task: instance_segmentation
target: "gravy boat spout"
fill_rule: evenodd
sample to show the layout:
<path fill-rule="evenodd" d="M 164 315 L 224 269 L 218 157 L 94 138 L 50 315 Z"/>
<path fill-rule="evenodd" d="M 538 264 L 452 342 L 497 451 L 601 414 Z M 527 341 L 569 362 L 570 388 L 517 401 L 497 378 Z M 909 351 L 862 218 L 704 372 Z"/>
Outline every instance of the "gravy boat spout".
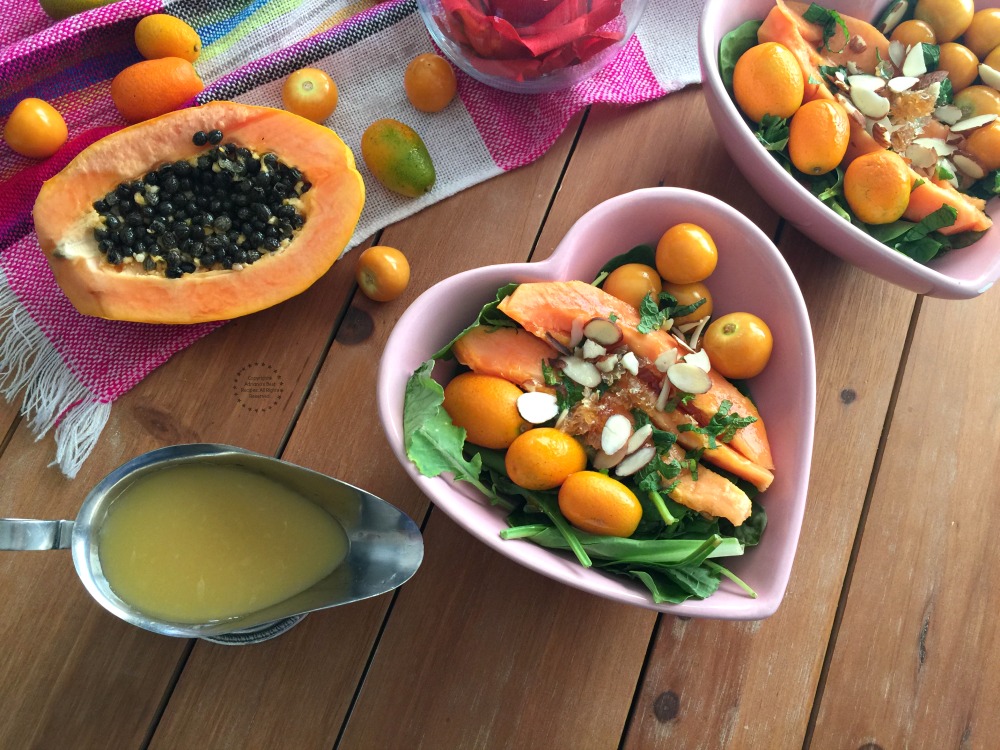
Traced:
<path fill-rule="evenodd" d="M 237 447 L 214 444 L 189 444 L 161 448 L 138 456 L 111 472 L 88 493 L 75 521 L 38 521 L 23 519 L 0 519 L 0 549 L 70 549 L 76 570 L 86 589 L 101 606 L 129 623 L 160 634 L 179 637 L 195 637 L 227 643 L 255 642 L 283 632 L 280 622 L 290 626 L 307 613 L 366 599 L 391 591 L 406 582 L 417 570 L 423 559 L 423 544 L 419 528 L 406 514 L 380 498 L 351 485 L 315 471 Z M 101 529 L 114 503 L 124 490 L 142 477 L 167 468 L 193 464 L 231 467 L 257 473 L 295 492 L 329 513 L 346 532 L 348 544 L 347 557 L 328 575 L 308 588 L 278 603 L 245 615 L 195 624 L 172 622 L 147 615 L 119 597 L 109 584 L 103 570 L 100 555 Z"/>

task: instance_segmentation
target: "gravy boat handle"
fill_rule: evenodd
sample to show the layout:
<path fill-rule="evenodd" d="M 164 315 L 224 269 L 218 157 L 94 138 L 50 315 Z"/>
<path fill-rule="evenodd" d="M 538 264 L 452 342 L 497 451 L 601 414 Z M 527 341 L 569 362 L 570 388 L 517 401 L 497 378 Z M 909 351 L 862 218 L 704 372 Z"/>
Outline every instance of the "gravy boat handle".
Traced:
<path fill-rule="evenodd" d="M 75 521 L 65 520 L 47 520 L 0 518 L 0 550 L 36 551 L 60 549 L 70 549 Z"/>

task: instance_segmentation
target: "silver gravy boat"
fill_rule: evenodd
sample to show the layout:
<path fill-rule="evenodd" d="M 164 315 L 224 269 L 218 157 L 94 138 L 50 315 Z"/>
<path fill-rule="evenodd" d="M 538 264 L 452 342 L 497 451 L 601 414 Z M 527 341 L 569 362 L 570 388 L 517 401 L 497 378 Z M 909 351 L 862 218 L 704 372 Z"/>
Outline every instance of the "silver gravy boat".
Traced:
<path fill-rule="evenodd" d="M 268 456 L 230 446 L 214 444 L 188 444 L 161 448 L 138 456 L 111 472 L 88 493 L 75 521 L 0 518 L 0 550 L 39 550 L 70 549 L 77 573 L 89 593 L 101 606 L 125 621 L 155 633 L 179 637 L 194 637 L 229 644 L 253 643 L 276 636 L 300 621 L 307 613 L 354 602 L 389 592 L 406 582 L 417 570 L 423 559 L 423 544 L 419 529 L 407 515 L 380 498 L 332 477 Z M 311 587 L 279 603 L 239 617 L 196 624 L 176 623 L 147 616 L 117 596 L 104 576 L 99 555 L 100 530 L 112 504 L 126 487 L 143 475 L 176 465 L 193 463 L 233 466 L 259 473 L 290 488 L 327 511 L 339 522 L 348 536 L 349 548 L 346 558 L 332 573 Z"/>

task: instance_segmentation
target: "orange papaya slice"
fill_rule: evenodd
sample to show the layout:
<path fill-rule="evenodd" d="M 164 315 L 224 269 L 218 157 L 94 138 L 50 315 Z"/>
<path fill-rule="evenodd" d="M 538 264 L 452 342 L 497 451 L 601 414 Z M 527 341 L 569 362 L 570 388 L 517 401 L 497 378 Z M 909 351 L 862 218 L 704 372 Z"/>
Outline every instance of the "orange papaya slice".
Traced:
<path fill-rule="evenodd" d="M 478 326 L 463 334 L 453 345 L 452 351 L 458 361 L 477 373 L 499 376 L 528 391 L 545 390 L 542 362 L 559 356 L 558 352 L 546 342 L 524 330 L 513 328 L 501 328 L 491 329 L 485 326 Z"/>
<path fill-rule="evenodd" d="M 984 231 L 992 226 L 992 220 L 984 213 L 985 201 L 961 193 L 946 181 L 923 179 L 911 192 L 904 218 L 917 222 L 945 205 L 949 205 L 955 208 L 957 212 L 956 221 L 951 225 L 937 229 L 942 234 L 949 235 L 967 231 Z"/>
<path fill-rule="evenodd" d="M 676 480 L 676 485 L 668 494 L 675 501 L 697 512 L 727 519 L 736 526 L 740 525 L 751 515 L 752 505 L 750 499 L 741 489 L 727 479 L 703 466 L 698 466 L 696 480 L 687 468 L 673 480 L 664 482 L 668 485 Z M 670 457 L 679 461 L 684 461 L 684 452 L 675 445 L 670 450 Z"/>
<path fill-rule="evenodd" d="M 364 203 L 364 185 L 349 147 L 330 129 L 282 110 L 225 102 L 215 102 L 174 112 L 123 129 L 92 144 L 43 185 L 33 208 L 36 235 L 60 286 L 79 312 L 104 318 L 155 323 L 191 323 L 232 318 L 267 308 L 303 291 L 321 277 L 339 257 L 353 233 Z M 218 130 L 223 140 L 207 137 Z"/>
<path fill-rule="evenodd" d="M 690 415 L 677 410 L 670 412 L 656 410 L 650 413 L 651 422 L 658 428 L 678 434 L 678 443 L 688 450 L 702 449 L 704 459 L 716 466 L 751 483 L 760 491 L 765 491 L 773 481 L 774 476 L 771 471 L 751 461 L 725 443 L 717 443 L 717 448 L 710 448 L 707 436 L 698 432 L 678 430 L 682 424 L 697 425 L 697 421 Z"/>

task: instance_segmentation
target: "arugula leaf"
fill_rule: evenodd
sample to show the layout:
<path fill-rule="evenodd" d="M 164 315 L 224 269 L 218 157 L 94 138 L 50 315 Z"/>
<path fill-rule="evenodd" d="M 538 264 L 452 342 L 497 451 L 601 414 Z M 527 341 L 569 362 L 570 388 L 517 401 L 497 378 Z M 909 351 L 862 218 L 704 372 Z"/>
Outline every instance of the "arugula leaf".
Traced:
<path fill-rule="evenodd" d="M 803 14 L 803 19 L 821 27 L 823 38 L 823 45 L 827 50 L 831 50 L 829 42 L 839 32 L 843 34 L 845 46 L 849 41 L 850 36 L 847 24 L 837 11 L 825 8 L 813 2 Z"/>
<path fill-rule="evenodd" d="M 435 360 L 452 358 L 452 349 L 455 342 L 469 331 L 479 326 L 489 326 L 494 328 L 507 327 L 517 327 L 517 323 L 498 309 L 498 304 L 517 288 L 518 283 L 510 283 L 501 287 L 497 292 L 495 299 L 482 308 L 475 321 L 456 336 L 445 346 L 432 356 Z"/>
<path fill-rule="evenodd" d="M 404 445 L 408 457 L 424 477 L 435 477 L 445 472 L 451 473 L 455 479 L 470 483 L 494 501 L 498 500 L 496 493 L 479 481 L 483 462 L 478 454 L 468 461 L 462 453 L 466 435 L 465 430 L 454 425 L 443 408 L 444 390 L 431 376 L 435 361 L 429 360 L 419 367 L 407 381 L 404 396 L 403 421 Z"/>
<path fill-rule="evenodd" d="M 737 60 L 749 49 L 758 44 L 757 31 L 762 24 L 762 20 L 749 20 L 724 35 L 720 42 L 719 55 L 719 63 L 720 75 L 726 88 L 732 93 L 732 81 L 733 73 Z"/>

